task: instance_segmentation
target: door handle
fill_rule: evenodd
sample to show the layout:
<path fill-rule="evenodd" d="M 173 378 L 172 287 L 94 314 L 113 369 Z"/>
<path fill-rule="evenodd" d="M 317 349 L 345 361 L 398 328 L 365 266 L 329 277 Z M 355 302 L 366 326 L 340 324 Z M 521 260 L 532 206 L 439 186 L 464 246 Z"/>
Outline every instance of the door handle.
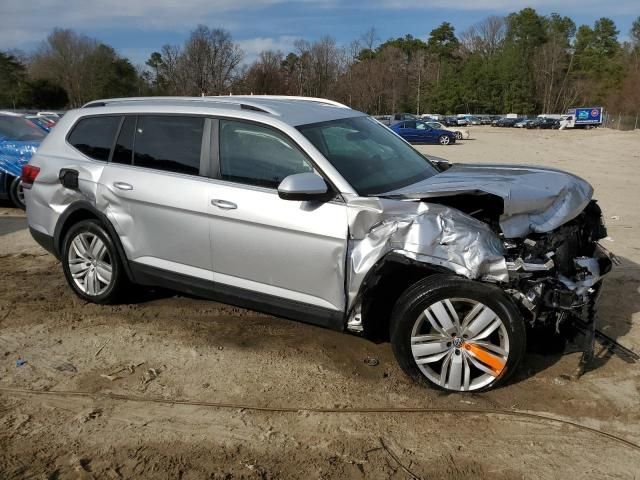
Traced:
<path fill-rule="evenodd" d="M 227 210 L 236 209 L 237 205 L 234 203 L 229 201 L 217 199 L 213 199 L 212 201 L 211 199 L 211 204 L 221 209 Z"/>
<path fill-rule="evenodd" d="M 127 183 L 123 182 L 114 182 L 113 185 L 116 188 L 120 190 L 130 191 L 133 190 L 133 186 Z"/>

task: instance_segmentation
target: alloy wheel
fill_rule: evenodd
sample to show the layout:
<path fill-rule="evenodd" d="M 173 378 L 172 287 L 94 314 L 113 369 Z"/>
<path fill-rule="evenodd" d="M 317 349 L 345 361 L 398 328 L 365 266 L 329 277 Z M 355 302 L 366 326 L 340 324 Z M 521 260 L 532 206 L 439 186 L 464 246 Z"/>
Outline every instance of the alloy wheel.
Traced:
<path fill-rule="evenodd" d="M 442 145 L 447 145 L 450 143 L 450 139 L 448 136 L 444 135 L 442 135 L 439 140 L 439 143 Z"/>
<path fill-rule="evenodd" d="M 417 366 L 429 381 L 448 390 L 457 391 L 470 391 L 480 389 L 488 385 L 498 378 L 506 366 L 509 354 L 509 338 L 503 322 L 495 312 L 481 302 L 464 298 L 452 298 L 435 302 L 424 310 L 416 320 L 411 333 L 411 351 Z"/>
<path fill-rule="evenodd" d="M 84 293 L 91 296 L 98 296 L 104 293 L 109 287 L 112 281 L 112 277 L 113 269 L 111 259 L 106 245 L 98 236 L 90 232 L 80 232 L 71 242 L 67 259 L 70 272 L 77 287 Z"/>

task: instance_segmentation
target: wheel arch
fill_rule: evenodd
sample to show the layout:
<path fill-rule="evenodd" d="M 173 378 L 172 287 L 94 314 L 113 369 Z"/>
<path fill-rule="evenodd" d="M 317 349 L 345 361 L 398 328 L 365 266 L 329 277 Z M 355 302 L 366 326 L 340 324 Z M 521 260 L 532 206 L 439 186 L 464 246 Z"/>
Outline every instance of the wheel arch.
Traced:
<path fill-rule="evenodd" d="M 129 280 L 134 282 L 134 277 L 125 252 L 118 235 L 114 227 L 105 214 L 101 212 L 92 204 L 86 201 L 81 200 L 73 203 L 66 208 L 57 221 L 54 231 L 54 250 L 58 259 L 62 259 L 63 251 L 63 244 L 66 234 L 73 225 L 81 221 L 90 219 L 97 220 L 106 229 L 114 244 L 118 252 L 124 270 Z"/>
<path fill-rule="evenodd" d="M 374 341 L 389 341 L 389 328 L 392 310 L 397 300 L 407 288 L 426 277 L 436 274 L 443 274 L 458 275 L 452 270 L 439 266 L 417 261 L 395 252 L 391 252 L 379 260 L 369 271 L 362 284 L 355 305 L 360 307 L 362 320 L 363 336 Z"/>

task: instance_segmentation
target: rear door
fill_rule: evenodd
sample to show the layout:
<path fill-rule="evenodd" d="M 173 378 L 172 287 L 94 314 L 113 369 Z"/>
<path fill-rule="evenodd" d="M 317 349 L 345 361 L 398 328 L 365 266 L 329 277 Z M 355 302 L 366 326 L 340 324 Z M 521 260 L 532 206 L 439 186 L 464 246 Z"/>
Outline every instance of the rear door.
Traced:
<path fill-rule="evenodd" d="M 213 280 L 208 218 L 208 181 L 205 176 L 209 163 L 209 136 L 211 120 L 198 116 L 174 115 L 130 115 L 123 119 L 110 161 L 105 168 L 100 180 L 101 191 L 99 197 L 103 201 L 109 218 L 118 232 L 127 255 L 136 268 L 158 269 L 206 280 Z"/>
<path fill-rule="evenodd" d="M 283 200 L 278 196 L 277 187 L 287 175 L 315 171 L 313 164 L 300 148 L 285 134 L 266 125 L 234 120 L 219 120 L 219 145 L 218 180 L 211 182 L 209 206 L 214 278 L 217 285 L 225 285 L 238 295 L 259 298 L 271 297 L 265 301 L 308 311 L 306 321 L 327 325 L 326 321 L 334 321 L 334 327 L 340 327 L 345 306 L 345 269 L 348 227 L 346 205 L 337 195 L 334 200 L 321 202 Z"/>

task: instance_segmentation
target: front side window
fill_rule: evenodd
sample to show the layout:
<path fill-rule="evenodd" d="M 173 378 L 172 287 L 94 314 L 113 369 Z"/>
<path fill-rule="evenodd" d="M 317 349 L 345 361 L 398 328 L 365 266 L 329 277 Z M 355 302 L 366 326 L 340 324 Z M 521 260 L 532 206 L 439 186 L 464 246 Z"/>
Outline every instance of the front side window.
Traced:
<path fill-rule="evenodd" d="M 284 135 L 273 129 L 241 121 L 220 120 L 220 179 L 229 181 L 270 188 L 276 188 L 285 177 L 294 174 L 312 172 L 313 167 L 302 152 Z"/>
<path fill-rule="evenodd" d="M 141 115 L 137 117 L 133 147 L 133 165 L 143 167 L 172 172 L 195 175 L 199 175 L 201 149 L 205 118 L 173 115 Z M 127 156 L 127 138 L 122 138 L 123 158 Z"/>
<path fill-rule="evenodd" d="M 121 116 L 108 116 L 85 117 L 78 121 L 68 138 L 68 142 L 85 155 L 93 159 L 101 161 L 107 161 L 109 156 L 112 145 L 121 120 Z"/>
<path fill-rule="evenodd" d="M 439 172 L 428 160 L 389 129 L 371 118 L 361 116 L 311 124 L 298 127 L 299 131 L 316 147 L 360 195 L 375 195 L 398 189 L 433 176 Z"/>

